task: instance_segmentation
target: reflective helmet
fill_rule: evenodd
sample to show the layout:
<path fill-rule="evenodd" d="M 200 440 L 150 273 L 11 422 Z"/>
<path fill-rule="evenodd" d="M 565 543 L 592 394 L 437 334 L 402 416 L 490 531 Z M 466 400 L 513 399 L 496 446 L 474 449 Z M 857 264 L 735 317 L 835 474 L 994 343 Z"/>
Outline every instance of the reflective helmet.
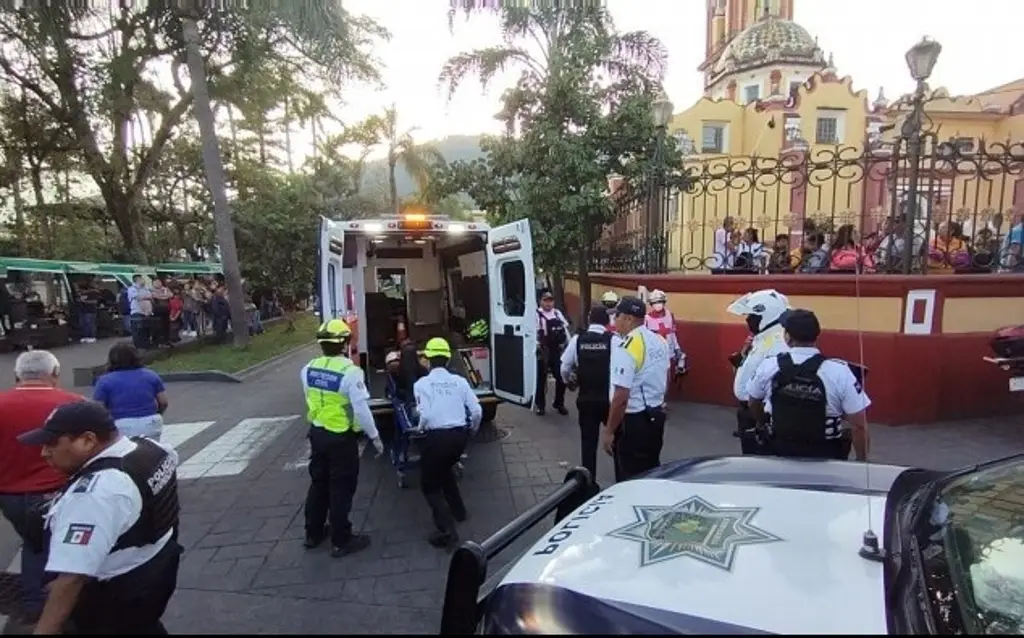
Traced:
<path fill-rule="evenodd" d="M 781 316 L 790 306 L 786 296 L 773 289 L 765 289 L 746 294 L 735 301 L 727 307 L 727 312 L 736 315 L 748 317 L 748 325 L 754 333 L 762 331 L 778 322 Z M 750 317 L 758 317 L 756 324 Z"/>
<path fill-rule="evenodd" d="M 606 291 L 601 298 L 601 302 L 606 308 L 613 309 L 617 305 L 619 300 L 619 296 L 615 292 L 611 291 Z"/>
<path fill-rule="evenodd" d="M 430 339 L 426 344 L 423 354 L 427 359 L 431 359 L 439 357 L 450 359 L 452 354 L 451 349 L 447 341 L 443 338 L 439 337 L 435 337 Z"/>
<path fill-rule="evenodd" d="M 667 297 L 666 293 L 660 290 L 655 290 L 650 293 L 648 300 L 649 304 L 664 303 L 667 301 Z"/>
<path fill-rule="evenodd" d="M 321 324 L 317 330 L 316 338 L 319 343 L 342 343 L 349 340 L 351 336 L 351 331 L 347 323 L 340 319 L 332 319 Z"/>
<path fill-rule="evenodd" d="M 483 319 L 479 319 L 470 324 L 467 333 L 468 337 L 473 340 L 482 340 L 488 338 L 489 334 L 489 325 L 487 321 Z"/>

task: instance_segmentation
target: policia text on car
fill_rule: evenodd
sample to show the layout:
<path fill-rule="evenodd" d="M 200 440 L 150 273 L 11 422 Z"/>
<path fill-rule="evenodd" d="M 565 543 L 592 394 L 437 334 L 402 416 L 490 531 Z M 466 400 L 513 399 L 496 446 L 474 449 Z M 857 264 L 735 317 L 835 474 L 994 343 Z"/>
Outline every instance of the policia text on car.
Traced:
<path fill-rule="evenodd" d="M 601 424 L 607 420 L 610 398 L 610 372 L 612 348 L 621 344 L 621 339 L 607 329 L 608 311 L 603 304 L 592 308 L 589 314 L 587 332 L 572 336 L 561 358 L 560 373 L 562 378 L 570 388 L 577 389 L 577 408 L 581 440 L 581 464 L 596 478 L 597 453 Z"/>
<path fill-rule="evenodd" d="M 49 556 L 45 571 L 56 574 L 34 633 L 39 634 L 59 634 L 68 619 L 79 634 L 166 635 L 161 618 L 176 588 L 181 549 L 177 541 L 179 510 L 176 477 L 178 457 L 174 450 L 145 438 L 128 439 L 120 435 L 109 412 L 100 404 L 85 400 L 57 407 L 41 428 L 19 436 L 21 443 L 43 446 L 43 455 L 52 466 L 70 475 L 69 482 L 46 516 L 46 529 L 49 536 Z"/>
<path fill-rule="evenodd" d="M 465 449 L 471 434 L 479 427 L 482 416 L 482 407 L 467 380 L 448 371 L 447 367 L 452 355 L 448 342 L 442 338 L 432 338 L 425 344 L 424 355 L 430 366 L 430 373 L 415 383 L 414 393 L 419 414 L 419 427 L 425 431 L 421 446 L 420 468 L 422 491 L 431 511 L 436 529 L 427 540 L 437 548 L 453 545 L 459 538 L 454 523 L 466 520 L 467 511 L 459 490 L 455 469 Z"/>
<path fill-rule="evenodd" d="M 857 460 L 867 460 L 869 443 L 865 410 L 871 404 L 861 384 L 845 362 L 824 357 L 815 345 L 821 331 L 817 317 L 810 310 L 786 310 L 780 318 L 789 350 L 761 363 L 748 385 L 747 393 L 751 412 L 757 421 L 770 423 L 770 453 L 780 456 L 831 459 L 848 459 L 852 443 Z M 851 429 L 844 428 L 844 421 L 850 425 Z"/>
<path fill-rule="evenodd" d="M 316 337 L 324 355 L 313 360 L 303 368 L 300 375 L 307 406 L 307 418 L 311 425 L 308 435 L 311 451 L 309 471 L 311 481 L 305 505 L 305 546 L 310 549 L 318 547 L 329 534 L 331 542 L 331 556 L 338 557 L 367 548 L 371 542 L 368 536 L 353 533 L 349 517 L 359 478 L 359 439 L 362 434 L 368 436 L 379 455 L 384 450 L 369 407 L 369 395 L 362 370 L 347 357 L 351 335 L 348 325 L 341 319 L 332 319 L 320 325 Z"/>
<path fill-rule="evenodd" d="M 622 344 L 613 349 L 610 374 L 611 392 L 610 405 L 602 447 L 614 457 L 616 482 L 625 480 L 658 466 L 660 461 L 666 415 L 664 406 L 670 360 L 669 346 L 665 340 L 645 327 L 646 306 L 639 298 L 626 296 L 620 300 L 615 320 L 618 334 L 626 336 Z"/>

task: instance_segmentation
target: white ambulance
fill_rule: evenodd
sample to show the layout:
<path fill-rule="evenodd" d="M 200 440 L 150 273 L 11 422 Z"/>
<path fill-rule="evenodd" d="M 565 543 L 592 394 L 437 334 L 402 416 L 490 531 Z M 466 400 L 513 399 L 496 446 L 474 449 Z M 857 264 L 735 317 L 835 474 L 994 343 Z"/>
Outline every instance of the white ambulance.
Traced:
<path fill-rule="evenodd" d="M 527 219 L 493 228 L 485 223 L 452 221 L 446 216 L 407 214 L 350 221 L 321 220 L 318 253 L 318 308 L 321 319 L 348 318 L 356 331 L 357 362 L 366 372 L 374 415 L 388 415 L 394 410 L 385 395 L 387 376 L 384 359 L 408 336 L 421 349 L 428 339 L 437 336 L 447 338 L 453 349 L 452 369 L 469 379 L 484 407 L 484 422 L 493 420 L 499 401 L 530 407 L 535 390 L 537 333 L 532 240 Z M 486 338 L 468 339 L 468 327 L 482 320 L 490 327 Z"/>

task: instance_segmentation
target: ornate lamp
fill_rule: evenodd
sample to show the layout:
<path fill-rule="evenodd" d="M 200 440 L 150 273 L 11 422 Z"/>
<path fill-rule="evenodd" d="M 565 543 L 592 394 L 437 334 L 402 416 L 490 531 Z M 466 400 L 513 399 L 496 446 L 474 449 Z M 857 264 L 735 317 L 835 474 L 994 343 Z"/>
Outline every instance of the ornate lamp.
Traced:
<path fill-rule="evenodd" d="M 941 43 L 926 37 L 909 49 L 905 55 L 905 59 L 912 78 L 916 81 L 921 82 L 925 81 L 931 76 L 942 49 Z"/>

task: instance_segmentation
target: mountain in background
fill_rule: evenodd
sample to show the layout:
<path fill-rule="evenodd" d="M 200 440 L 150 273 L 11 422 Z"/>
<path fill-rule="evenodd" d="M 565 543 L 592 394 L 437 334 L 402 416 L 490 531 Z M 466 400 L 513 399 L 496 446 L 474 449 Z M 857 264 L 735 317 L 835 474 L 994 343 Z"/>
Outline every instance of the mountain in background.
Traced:
<path fill-rule="evenodd" d="M 471 161 L 483 156 L 479 146 L 481 135 L 457 135 L 446 137 L 440 140 L 435 140 L 424 143 L 436 147 L 448 163 L 460 160 L 465 161 Z M 381 184 L 386 186 L 388 177 L 387 173 L 388 169 L 386 159 L 382 158 L 367 162 L 363 178 L 363 188 L 371 188 Z M 412 180 L 399 163 L 396 174 L 398 193 L 401 198 L 415 193 L 416 187 Z"/>

